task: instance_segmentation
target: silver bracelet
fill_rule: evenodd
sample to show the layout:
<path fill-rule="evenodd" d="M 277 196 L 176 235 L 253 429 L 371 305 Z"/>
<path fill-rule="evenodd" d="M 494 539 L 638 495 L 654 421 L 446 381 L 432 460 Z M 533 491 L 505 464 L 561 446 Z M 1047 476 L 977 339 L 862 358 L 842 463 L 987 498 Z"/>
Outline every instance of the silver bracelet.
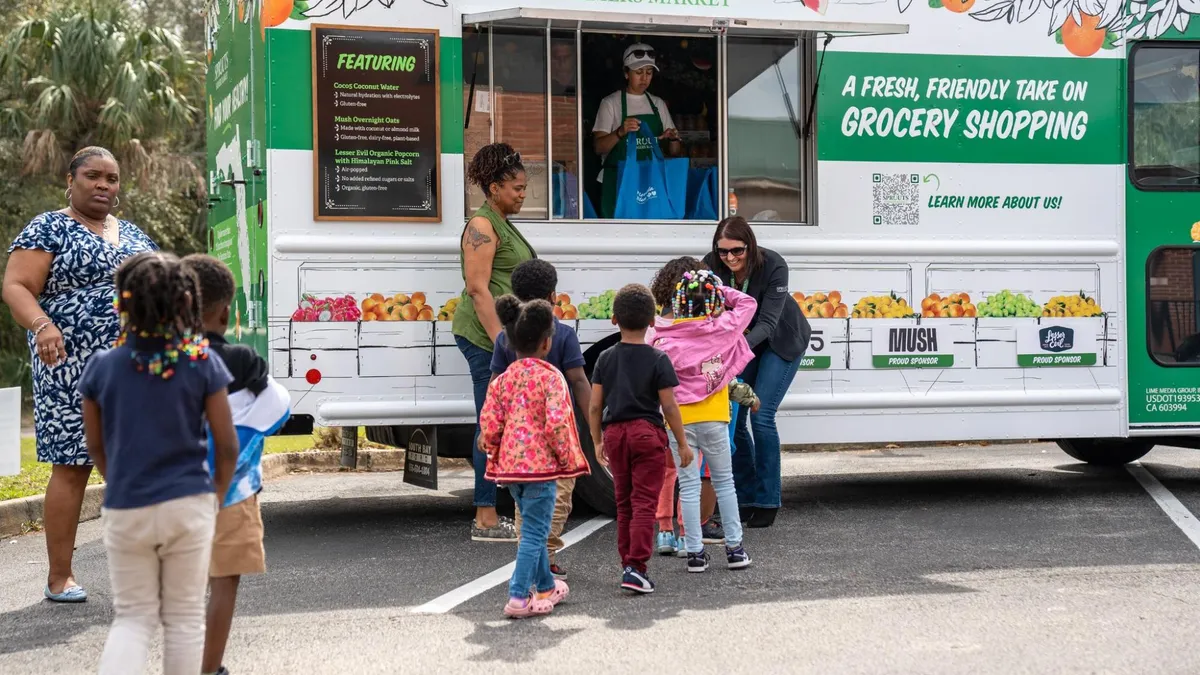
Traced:
<path fill-rule="evenodd" d="M 48 320 L 46 323 L 44 323 L 33 331 L 33 334 L 35 338 L 44 330 L 49 326 L 53 325 L 53 322 Z"/>
<path fill-rule="evenodd" d="M 52 320 L 47 316 L 43 315 L 36 318 L 31 322 L 31 326 L 32 326 L 30 330 L 37 330 L 38 326 L 37 322 L 44 319 L 47 323 L 52 323 Z"/>

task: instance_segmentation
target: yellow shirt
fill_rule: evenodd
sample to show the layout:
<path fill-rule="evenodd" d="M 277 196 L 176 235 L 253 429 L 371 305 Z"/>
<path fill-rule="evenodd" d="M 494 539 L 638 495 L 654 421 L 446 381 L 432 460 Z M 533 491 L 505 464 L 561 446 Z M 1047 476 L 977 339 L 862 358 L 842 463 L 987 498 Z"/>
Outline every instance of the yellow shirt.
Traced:
<path fill-rule="evenodd" d="M 696 403 L 679 405 L 682 421 L 685 425 L 703 422 L 723 422 L 728 424 L 731 420 L 730 413 L 729 392 L 728 387 L 723 387 L 702 401 Z"/>
<path fill-rule="evenodd" d="M 707 398 L 699 402 L 679 405 L 682 423 L 686 425 L 703 422 L 722 422 L 727 423 L 731 422 L 729 392 L 726 387 L 715 392 Z M 679 322 L 701 320 L 707 317 L 698 317 L 691 319 L 675 319 L 674 324 Z"/>

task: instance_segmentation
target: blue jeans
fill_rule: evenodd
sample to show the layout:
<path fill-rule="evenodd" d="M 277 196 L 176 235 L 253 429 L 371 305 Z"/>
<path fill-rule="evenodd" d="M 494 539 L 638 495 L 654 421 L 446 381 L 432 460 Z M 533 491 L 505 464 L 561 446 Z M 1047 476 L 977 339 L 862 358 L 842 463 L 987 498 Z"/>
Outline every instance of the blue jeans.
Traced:
<path fill-rule="evenodd" d="M 697 455 L 694 461 L 686 467 L 681 467 L 677 443 L 673 435 L 668 436 L 677 470 L 687 552 L 698 553 L 704 550 L 700 517 L 701 471 L 700 453 L 710 472 L 712 485 L 715 492 L 725 534 L 725 544 L 734 549 L 741 544 L 743 534 L 733 476 L 728 424 L 723 422 L 698 422 L 684 426 L 685 436 L 690 447 Z"/>
<path fill-rule="evenodd" d="M 781 446 L 776 421 L 777 411 L 797 372 L 800 360 L 787 361 L 769 348 L 762 355 L 755 358 L 740 375 L 741 379 L 752 387 L 760 400 L 760 409 L 755 415 L 749 415 L 749 406 L 740 406 L 735 433 L 737 452 L 733 453 L 732 463 L 739 505 L 744 507 L 777 508 L 781 507 L 781 471 L 780 460 Z M 728 521 L 723 516 L 723 525 L 728 528 Z M 747 415 L 751 421 L 747 428 Z"/>
<path fill-rule="evenodd" d="M 491 374 L 490 364 L 493 356 L 491 352 L 485 350 L 459 336 L 455 336 L 455 342 L 467 361 L 472 379 L 476 418 L 476 426 L 472 446 L 473 467 L 475 476 L 474 503 L 475 507 L 495 507 L 497 489 L 496 485 L 485 478 L 487 456 L 477 447 L 480 434 L 479 419 L 486 396 Z"/>
<path fill-rule="evenodd" d="M 555 481 L 510 484 L 508 487 L 522 515 L 522 525 L 514 572 L 510 581 L 509 594 L 511 598 L 524 599 L 530 596 L 531 589 L 542 594 L 554 590 L 555 581 L 550 569 L 547 542 L 556 499 L 557 487 Z"/>

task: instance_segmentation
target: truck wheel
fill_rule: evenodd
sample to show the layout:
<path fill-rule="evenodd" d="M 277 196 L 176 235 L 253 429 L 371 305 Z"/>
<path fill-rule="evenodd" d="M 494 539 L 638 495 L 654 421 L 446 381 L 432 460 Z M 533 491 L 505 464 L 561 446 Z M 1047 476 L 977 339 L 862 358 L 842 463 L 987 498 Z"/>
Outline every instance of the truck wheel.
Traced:
<path fill-rule="evenodd" d="M 576 414 L 581 445 L 591 467 L 591 475 L 578 478 L 574 494 L 584 503 L 601 514 L 615 518 L 616 512 L 613 480 L 610 472 L 599 464 L 595 456 L 595 451 L 587 424 L 587 412 L 576 406 Z M 604 350 L 620 341 L 620 334 L 616 333 L 606 337 L 595 344 L 584 353 L 586 374 L 590 380 L 598 356 Z"/>
<path fill-rule="evenodd" d="M 599 464 L 595 455 L 595 451 L 584 415 L 576 408 L 581 446 L 591 466 L 591 474 L 579 478 L 576 483 L 575 496 L 597 512 L 610 517 L 616 517 L 615 499 L 613 479 L 609 470 Z"/>
<path fill-rule="evenodd" d="M 1056 442 L 1064 452 L 1075 459 L 1097 466 L 1117 467 L 1138 460 L 1149 452 L 1155 446 L 1151 442 L 1128 439 L 1061 439 Z"/>

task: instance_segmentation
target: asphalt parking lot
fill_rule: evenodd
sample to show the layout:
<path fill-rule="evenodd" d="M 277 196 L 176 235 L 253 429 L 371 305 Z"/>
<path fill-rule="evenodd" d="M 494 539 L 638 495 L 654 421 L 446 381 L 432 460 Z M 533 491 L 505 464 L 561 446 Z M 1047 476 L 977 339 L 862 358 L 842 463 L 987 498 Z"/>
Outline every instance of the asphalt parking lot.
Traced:
<path fill-rule="evenodd" d="M 785 456 L 784 507 L 774 529 L 749 531 L 745 541 L 756 565 L 735 573 L 715 564 L 706 575 L 686 575 L 681 559 L 655 558 L 650 569 L 659 590 L 651 597 L 628 597 L 618 589 L 615 529 L 606 519 L 579 509 L 569 525 L 577 540 L 559 558 L 569 572 L 572 595 L 549 619 L 509 622 L 500 616 L 515 546 L 468 541 L 470 475 L 460 468 L 443 474 L 443 491 L 430 492 L 402 484 L 399 474 L 298 474 L 269 483 L 263 497 L 269 574 L 245 580 L 227 663 L 231 673 L 334 673 L 578 671 L 608 672 L 680 666 L 694 672 L 997 673 L 1200 673 L 1200 655 L 1192 647 L 1196 605 L 1200 600 L 1200 547 L 1189 537 L 1200 509 L 1200 452 L 1159 448 L 1141 462 L 1162 506 L 1131 471 L 1086 468 L 1047 443 L 982 447 L 914 448 Z M 40 534 L 0 542 L 0 673 L 94 673 L 112 612 L 98 521 L 81 525 L 76 573 L 93 597 L 85 606 L 52 606 L 39 600 L 46 558 Z"/>

